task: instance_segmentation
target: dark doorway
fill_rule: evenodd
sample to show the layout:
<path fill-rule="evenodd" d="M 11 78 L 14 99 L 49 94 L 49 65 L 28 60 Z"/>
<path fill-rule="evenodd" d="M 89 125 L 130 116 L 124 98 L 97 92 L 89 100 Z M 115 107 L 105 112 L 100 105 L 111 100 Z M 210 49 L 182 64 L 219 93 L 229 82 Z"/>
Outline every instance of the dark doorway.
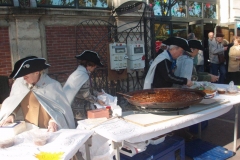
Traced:
<path fill-rule="evenodd" d="M 214 27 L 215 29 L 216 24 L 212 23 L 205 23 L 204 26 L 204 34 L 203 32 L 204 36 L 204 44 L 203 44 L 205 49 L 204 54 L 204 68 L 205 72 L 208 72 L 209 74 L 210 70 L 210 64 L 208 60 L 209 60 L 209 55 L 208 40 L 208 33 L 210 32 L 214 32 Z"/>

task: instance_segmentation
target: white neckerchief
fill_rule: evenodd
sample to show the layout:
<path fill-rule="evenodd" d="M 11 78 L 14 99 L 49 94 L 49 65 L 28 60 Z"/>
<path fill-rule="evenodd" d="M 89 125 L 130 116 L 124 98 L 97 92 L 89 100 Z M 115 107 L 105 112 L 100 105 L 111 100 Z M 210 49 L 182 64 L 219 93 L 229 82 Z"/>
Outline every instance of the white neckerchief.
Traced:
<path fill-rule="evenodd" d="M 170 59 L 170 58 L 168 54 L 167 50 L 163 50 L 165 51 L 163 52 L 156 57 L 152 63 L 149 69 L 144 82 L 144 86 L 143 89 L 151 89 L 151 87 L 155 73 L 156 68 L 157 64 L 164 60 L 165 59 L 171 60 Z"/>

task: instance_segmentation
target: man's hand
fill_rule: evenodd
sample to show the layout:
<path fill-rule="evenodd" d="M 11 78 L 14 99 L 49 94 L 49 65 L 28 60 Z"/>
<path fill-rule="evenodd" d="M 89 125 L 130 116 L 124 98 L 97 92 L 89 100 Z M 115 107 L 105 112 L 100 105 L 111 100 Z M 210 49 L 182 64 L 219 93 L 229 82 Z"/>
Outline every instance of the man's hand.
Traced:
<path fill-rule="evenodd" d="M 224 51 L 226 51 L 228 47 L 224 47 Z"/>
<path fill-rule="evenodd" d="M 104 94 L 104 92 L 98 92 L 98 95 L 100 95 Z"/>
<path fill-rule="evenodd" d="M 55 121 L 51 120 L 49 121 L 48 132 L 56 132 L 57 130 L 57 123 L 56 125 Z"/>
<path fill-rule="evenodd" d="M 6 118 L 8 119 L 3 120 L 5 121 L 0 122 L 0 127 L 6 125 L 8 123 L 14 123 L 15 118 L 14 115 L 11 115 Z"/>
<path fill-rule="evenodd" d="M 194 84 L 193 83 L 191 80 L 187 80 L 187 84 L 185 84 L 189 87 L 190 87 Z"/>
<path fill-rule="evenodd" d="M 219 77 L 220 76 L 214 76 L 216 75 L 209 74 L 211 77 L 211 82 L 215 82 L 218 81 Z"/>
<path fill-rule="evenodd" d="M 98 99 L 98 103 L 103 106 L 105 106 L 105 103 L 101 100 Z"/>

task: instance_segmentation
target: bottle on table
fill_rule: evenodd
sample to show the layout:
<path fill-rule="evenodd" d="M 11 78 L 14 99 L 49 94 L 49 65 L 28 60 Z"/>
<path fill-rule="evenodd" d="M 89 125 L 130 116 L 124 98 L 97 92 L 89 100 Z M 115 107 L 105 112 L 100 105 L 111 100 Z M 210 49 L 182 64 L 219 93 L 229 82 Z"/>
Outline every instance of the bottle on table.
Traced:
<path fill-rule="evenodd" d="M 109 117 L 111 118 L 112 116 L 112 111 L 111 106 L 106 106 L 106 110 L 107 109 L 109 113 Z"/>

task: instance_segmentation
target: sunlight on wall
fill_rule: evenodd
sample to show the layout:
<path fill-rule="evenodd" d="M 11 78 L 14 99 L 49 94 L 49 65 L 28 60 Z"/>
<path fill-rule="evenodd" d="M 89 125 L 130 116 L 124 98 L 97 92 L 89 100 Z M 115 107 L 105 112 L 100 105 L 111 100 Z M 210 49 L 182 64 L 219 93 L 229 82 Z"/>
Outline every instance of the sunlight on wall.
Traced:
<path fill-rule="evenodd" d="M 220 0 L 220 23 L 225 23 L 229 22 L 229 7 L 228 0 Z"/>

